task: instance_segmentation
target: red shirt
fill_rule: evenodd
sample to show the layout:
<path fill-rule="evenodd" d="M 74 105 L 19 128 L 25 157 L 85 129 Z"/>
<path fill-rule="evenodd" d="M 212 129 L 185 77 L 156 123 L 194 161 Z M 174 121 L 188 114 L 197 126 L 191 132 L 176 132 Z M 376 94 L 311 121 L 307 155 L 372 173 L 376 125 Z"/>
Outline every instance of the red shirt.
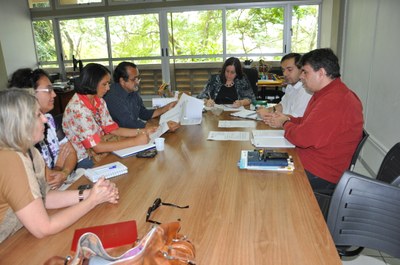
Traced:
<path fill-rule="evenodd" d="M 305 111 L 303 117 L 297 118 L 291 118 L 291 122 L 286 122 L 284 126 L 285 132 L 285 136 L 290 142 L 296 146 L 297 151 L 305 169 L 311 173 L 325 180 L 333 183 L 337 183 L 342 175 L 349 167 L 352 156 L 362 136 L 363 122 L 362 104 L 357 95 L 353 92 L 342 82 L 340 78 L 338 78 L 319 91 L 314 93 Z"/>

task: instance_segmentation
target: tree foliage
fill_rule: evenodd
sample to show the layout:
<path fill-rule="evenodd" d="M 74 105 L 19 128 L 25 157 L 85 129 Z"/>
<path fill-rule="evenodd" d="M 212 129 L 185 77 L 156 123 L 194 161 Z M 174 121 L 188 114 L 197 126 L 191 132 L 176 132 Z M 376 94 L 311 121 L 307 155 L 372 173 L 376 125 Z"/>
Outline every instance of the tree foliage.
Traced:
<path fill-rule="evenodd" d="M 275 7 L 240 9 L 226 9 L 226 32 L 223 31 L 224 9 L 213 10 L 173 12 L 167 13 L 169 54 L 183 61 L 220 61 L 222 54 L 267 56 L 284 53 L 284 27 L 285 7 Z M 160 22 L 158 12 L 149 14 L 125 15 L 76 19 L 64 19 L 59 21 L 62 48 L 65 59 L 71 60 L 73 55 L 78 59 L 90 60 L 95 59 L 145 57 L 149 60 L 160 57 L 161 52 Z M 292 34 L 291 43 L 292 51 L 303 52 L 316 48 L 318 31 L 318 5 L 292 6 Z M 56 60 L 56 52 L 52 24 L 52 20 L 39 20 L 33 22 L 35 38 L 39 60 L 43 62 Z M 110 50 L 107 46 L 106 19 L 108 19 L 109 30 Z M 226 44 L 226 49 L 224 52 L 224 40 Z"/>

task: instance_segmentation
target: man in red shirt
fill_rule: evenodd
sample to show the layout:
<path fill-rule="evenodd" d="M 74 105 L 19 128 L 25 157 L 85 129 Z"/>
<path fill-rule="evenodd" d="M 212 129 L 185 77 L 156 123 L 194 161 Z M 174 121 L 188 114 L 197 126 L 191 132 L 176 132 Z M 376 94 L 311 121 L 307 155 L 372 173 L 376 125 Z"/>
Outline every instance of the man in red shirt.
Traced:
<path fill-rule="evenodd" d="M 340 67 L 336 56 L 331 49 L 317 49 L 303 55 L 301 60 L 302 72 L 300 77 L 306 89 L 310 91 L 313 95 L 302 117 L 296 118 L 278 113 L 265 122 L 273 127 L 282 127 L 285 131 L 285 136 L 296 148 L 312 187 L 315 190 L 333 190 L 344 172 L 349 167 L 353 153 L 362 137 L 363 123 L 362 103 L 354 92 L 349 89 L 340 79 Z"/>

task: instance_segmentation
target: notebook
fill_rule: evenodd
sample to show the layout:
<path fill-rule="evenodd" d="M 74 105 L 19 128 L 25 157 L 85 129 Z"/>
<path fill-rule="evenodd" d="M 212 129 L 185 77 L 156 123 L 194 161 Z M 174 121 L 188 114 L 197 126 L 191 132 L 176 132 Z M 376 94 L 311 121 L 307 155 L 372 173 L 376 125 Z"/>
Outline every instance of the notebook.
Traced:
<path fill-rule="evenodd" d="M 107 179 L 118 176 L 124 174 L 128 172 L 128 170 L 126 166 L 119 162 L 114 162 L 105 165 L 85 170 L 85 175 L 88 179 L 94 183 L 98 181 L 98 179 L 104 176 Z"/>
<path fill-rule="evenodd" d="M 75 253 L 79 239 L 84 233 L 91 232 L 97 235 L 103 244 L 104 248 L 112 248 L 130 244 L 132 247 L 137 238 L 137 230 L 136 221 L 133 220 L 129 221 L 121 222 L 110 224 L 83 228 L 75 230 L 72 242 L 71 249 Z"/>
<path fill-rule="evenodd" d="M 282 130 L 254 130 L 252 131 L 253 137 L 251 140 L 252 144 L 256 147 L 267 148 L 294 148 L 295 146 L 287 140 L 284 136 L 284 131 Z"/>

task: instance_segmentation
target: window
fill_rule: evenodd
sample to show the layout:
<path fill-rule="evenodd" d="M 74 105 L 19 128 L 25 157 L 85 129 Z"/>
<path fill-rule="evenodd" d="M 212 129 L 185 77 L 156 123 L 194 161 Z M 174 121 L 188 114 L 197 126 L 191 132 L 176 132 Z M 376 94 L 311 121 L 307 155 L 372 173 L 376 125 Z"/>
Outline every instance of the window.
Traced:
<path fill-rule="evenodd" d="M 39 21 L 34 21 L 33 24 L 34 36 L 36 47 L 37 54 L 39 62 L 57 62 L 57 56 L 54 36 L 53 31 L 53 24 L 51 20 L 41 20 Z"/>
<path fill-rule="evenodd" d="M 97 59 L 108 58 L 107 45 L 105 27 L 105 17 L 98 17 L 96 18 L 77 19 L 69 20 L 59 20 L 62 48 L 64 60 L 72 60 L 73 55 L 77 59 L 85 60 L 90 59 Z"/>
<path fill-rule="evenodd" d="M 293 52 L 304 53 L 317 48 L 318 26 L 318 5 L 306 5 L 302 6 L 294 6 L 292 10 L 292 36 L 291 43 Z"/>
<path fill-rule="evenodd" d="M 241 9 L 232 9 L 227 11 L 226 21 L 227 39 L 227 53 L 232 54 L 241 54 L 250 55 L 254 54 L 258 55 L 284 52 L 283 43 L 284 8 L 281 7 L 277 8 L 263 8 Z"/>
<path fill-rule="evenodd" d="M 179 59 L 174 62 L 187 62 L 216 61 L 211 59 L 197 58 L 202 55 L 221 55 L 223 52 L 222 25 L 222 10 L 209 10 L 207 11 L 199 11 L 177 12 L 168 14 L 169 46 L 170 55 Z M 185 56 L 190 58 L 179 58 L 179 56 Z"/>
<path fill-rule="evenodd" d="M 108 5 L 101 8 L 102 15 L 98 14 L 99 7 L 93 8 L 95 17 L 83 16 L 76 18 L 66 17 L 78 15 L 70 7 L 77 7 L 81 4 L 103 5 L 105 0 L 89 0 L 28 0 L 38 5 L 53 2 L 64 6 L 63 15 L 56 16 L 46 20 L 43 15 L 33 22 L 33 26 L 38 57 L 41 65 L 57 67 L 64 78 L 71 72 L 73 59 L 82 60 L 84 65 L 90 62 L 96 62 L 115 67 L 120 61 L 131 61 L 140 66 L 140 70 L 143 75 L 141 86 L 143 94 L 155 94 L 159 85 L 163 82 L 169 83 L 172 89 L 179 89 L 196 93 L 201 90 L 209 76 L 219 71 L 224 60 L 232 55 L 242 60 L 252 60 L 255 67 L 260 59 L 267 60 L 274 67 L 279 67 L 279 61 L 284 54 L 291 52 L 305 53 L 318 47 L 319 31 L 319 4 L 302 1 L 302 5 L 296 5 L 296 1 L 281 2 L 278 4 L 261 2 L 257 5 L 248 5 L 242 0 L 242 4 L 218 5 L 207 5 L 172 8 L 167 7 L 142 10 L 135 9 L 140 2 L 152 2 L 157 0 L 108 0 Z M 34 11 L 31 17 L 35 17 Z M 87 7 L 88 12 L 92 9 Z M 132 9 L 126 7 L 131 5 Z"/>
<path fill-rule="evenodd" d="M 142 14 L 144 15 L 114 16 L 109 18 L 110 35 L 112 51 L 112 58 L 143 57 L 153 57 L 160 56 L 160 35 L 158 14 Z M 148 58 L 140 63 L 160 63 L 159 58 L 155 59 Z"/>

